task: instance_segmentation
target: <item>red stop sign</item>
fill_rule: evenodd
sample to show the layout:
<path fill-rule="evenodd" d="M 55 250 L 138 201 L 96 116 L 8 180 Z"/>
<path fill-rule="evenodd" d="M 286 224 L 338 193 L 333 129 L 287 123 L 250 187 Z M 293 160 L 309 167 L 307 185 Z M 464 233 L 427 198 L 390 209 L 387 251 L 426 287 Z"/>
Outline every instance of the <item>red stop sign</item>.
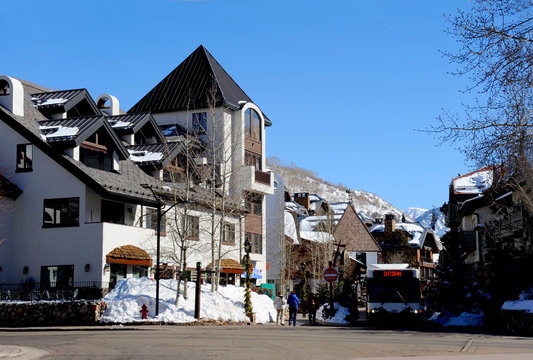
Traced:
<path fill-rule="evenodd" d="M 326 281 L 331 283 L 336 281 L 338 278 L 338 272 L 336 268 L 331 267 L 324 270 L 324 278 Z"/>

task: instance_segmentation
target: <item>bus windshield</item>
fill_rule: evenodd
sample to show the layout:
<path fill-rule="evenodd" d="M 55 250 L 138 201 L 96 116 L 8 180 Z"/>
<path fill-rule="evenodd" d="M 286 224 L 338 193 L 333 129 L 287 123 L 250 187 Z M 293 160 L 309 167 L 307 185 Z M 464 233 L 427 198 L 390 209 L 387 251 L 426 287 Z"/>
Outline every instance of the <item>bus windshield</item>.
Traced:
<path fill-rule="evenodd" d="M 420 293 L 419 282 L 417 278 L 397 279 L 393 280 L 387 279 L 382 279 L 370 278 L 367 283 L 368 299 L 369 302 L 387 303 L 420 303 Z"/>

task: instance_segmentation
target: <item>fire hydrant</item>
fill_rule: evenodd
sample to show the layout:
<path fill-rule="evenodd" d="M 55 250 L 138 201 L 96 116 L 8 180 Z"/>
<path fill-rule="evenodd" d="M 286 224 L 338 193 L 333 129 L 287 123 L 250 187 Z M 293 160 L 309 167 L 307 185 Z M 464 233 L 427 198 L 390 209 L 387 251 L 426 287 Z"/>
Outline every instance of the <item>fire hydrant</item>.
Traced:
<path fill-rule="evenodd" d="M 147 314 L 149 311 L 146 305 L 147 304 L 143 304 L 141 308 L 140 314 L 141 312 L 142 316 L 142 319 L 147 319 Z"/>

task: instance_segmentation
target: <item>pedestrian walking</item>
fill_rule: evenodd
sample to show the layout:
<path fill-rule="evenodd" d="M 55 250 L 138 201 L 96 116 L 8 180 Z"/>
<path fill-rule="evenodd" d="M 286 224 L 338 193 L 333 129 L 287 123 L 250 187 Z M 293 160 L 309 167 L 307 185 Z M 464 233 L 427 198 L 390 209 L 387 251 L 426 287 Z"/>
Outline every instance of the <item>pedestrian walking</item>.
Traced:
<path fill-rule="evenodd" d="M 277 326 L 281 324 L 283 327 L 284 325 L 284 310 L 286 305 L 286 301 L 283 296 L 281 291 L 279 291 L 274 301 L 274 306 L 277 312 L 276 319 L 276 324 Z"/>
<path fill-rule="evenodd" d="M 316 323 L 316 319 L 317 305 L 316 301 L 315 296 L 312 292 L 308 297 L 307 304 L 308 308 L 309 318 L 310 325 L 315 325 Z"/>
<path fill-rule="evenodd" d="M 289 305 L 289 327 L 291 324 L 291 320 L 293 324 L 293 326 L 296 326 L 296 319 L 298 310 L 298 306 L 300 302 L 295 292 L 296 291 L 291 291 L 291 292 L 287 300 L 287 304 Z"/>

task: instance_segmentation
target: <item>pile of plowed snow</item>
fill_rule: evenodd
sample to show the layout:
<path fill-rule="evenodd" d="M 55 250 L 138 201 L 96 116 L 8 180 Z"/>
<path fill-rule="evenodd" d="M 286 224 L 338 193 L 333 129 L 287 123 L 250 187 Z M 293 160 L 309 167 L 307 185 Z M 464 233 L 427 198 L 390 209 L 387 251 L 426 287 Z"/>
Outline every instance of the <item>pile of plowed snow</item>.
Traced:
<path fill-rule="evenodd" d="M 99 321 L 109 323 L 128 323 L 142 321 L 153 321 L 173 323 L 183 323 L 197 321 L 194 317 L 195 301 L 195 283 L 188 283 L 188 299 L 183 299 L 183 281 L 178 307 L 175 306 L 177 280 L 160 280 L 159 301 L 159 316 L 155 317 L 156 282 L 149 278 L 128 278 L 118 282 L 114 288 L 103 300 L 107 304 L 107 308 Z M 218 293 L 212 293 L 209 285 L 201 285 L 201 298 L 200 315 L 201 319 L 208 319 L 224 321 L 243 322 L 248 321 L 244 309 L 244 300 L 245 288 L 230 285 L 219 287 Z M 253 310 L 256 314 L 256 322 L 261 323 L 272 322 L 275 318 L 276 312 L 273 306 L 273 302 L 269 296 L 252 292 L 251 297 Z M 147 320 L 142 320 L 140 311 L 143 304 L 147 305 L 149 311 Z"/>

